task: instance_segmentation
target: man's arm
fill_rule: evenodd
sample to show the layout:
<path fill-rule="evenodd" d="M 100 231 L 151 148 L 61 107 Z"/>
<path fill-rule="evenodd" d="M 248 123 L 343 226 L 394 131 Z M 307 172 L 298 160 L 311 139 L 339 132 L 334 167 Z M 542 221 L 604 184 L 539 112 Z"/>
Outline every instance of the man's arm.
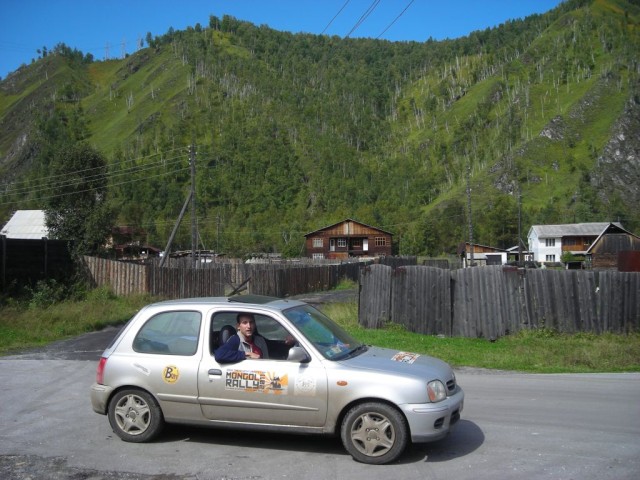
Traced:
<path fill-rule="evenodd" d="M 241 361 L 246 358 L 246 354 L 242 351 L 238 350 L 240 342 L 239 336 L 235 335 L 230 337 L 228 341 L 217 349 L 214 353 L 215 360 L 219 363 L 233 363 Z"/>

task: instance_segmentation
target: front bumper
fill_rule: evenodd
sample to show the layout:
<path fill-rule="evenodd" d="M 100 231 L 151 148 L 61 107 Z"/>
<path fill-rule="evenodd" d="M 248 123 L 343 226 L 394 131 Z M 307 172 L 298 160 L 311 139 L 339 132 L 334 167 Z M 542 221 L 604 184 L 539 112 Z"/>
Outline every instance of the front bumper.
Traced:
<path fill-rule="evenodd" d="M 452 429 L 455 424 L 460 418 L 464 403 L 464 392 L 459 387 L 457 392 L 441 402 L 436 403 L 406 404 L 400 406 L 408 422 L 411 434 L 412 443 L 422 443 L 436 441 L 446 436 Z"/>
<path fill-rule="evenodd" d="M 92 406 L 93 410 L 97 413 L 101 414 L 106 415 L 107 413 L 108 402 L 112 392 L 113 392 L 113 388 L 100 384 L 94 383 L 91 387 L 90 394 Z"/>

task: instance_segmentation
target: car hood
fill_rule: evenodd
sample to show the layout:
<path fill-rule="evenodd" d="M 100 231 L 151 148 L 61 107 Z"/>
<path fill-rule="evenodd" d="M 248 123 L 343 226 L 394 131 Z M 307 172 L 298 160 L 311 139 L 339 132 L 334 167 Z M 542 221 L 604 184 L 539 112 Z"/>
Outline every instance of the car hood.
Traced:
<path fill-rule="evenodd" d="M 351 368 L 362 369 L 367 369 L 395 374 L 399 373 L 418 376 L 422 378 L 428 377 L 432 379 L 441 379 L 446 381 L 453 377 L 453 370 L 447 363 L 441 360 L 427 355 L 369 346 L 367 351 L 360 354 L 354 357 L 340 361 L 342 364 Z"/>

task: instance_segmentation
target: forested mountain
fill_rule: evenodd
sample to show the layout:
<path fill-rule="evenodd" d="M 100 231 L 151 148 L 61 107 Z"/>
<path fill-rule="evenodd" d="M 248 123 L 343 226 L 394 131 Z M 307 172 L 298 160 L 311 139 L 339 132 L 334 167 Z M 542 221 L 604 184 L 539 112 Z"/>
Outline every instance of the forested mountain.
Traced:
<path fill-rule="evenodd" d="M 233 254 L 270 250 L 298 256 L 306 233 L 348 217 L 394 232 L 401 254 L 453 254 L 458 243 L 467 240 L 472 226 L 474 242 L 508 248 L 516 244 L 520 211 L 523 238 L 531 224 L 620 220 L 632 232 L 640 233 L 640 2 L 627 0 L 568 0 L 552 11 L 448 41 L 398 42 L 284 33 L 227 17 L 210 17 L 209 25 L 147 37 L 147 46 L 124 59 L 97 62 L 62 44 L 0 81 L 0 223 L 16 209 L 44 208 L 69 189 L 57 163 L 68 145 L 84 141 L 104 156 L 108 167 L 99 171 L 108 185 L 106 196 L 115 224 L 144 228 L 148 243 L 164 247 L 190 188 L 189 145 L 195 143 L 196 187 L 198 229 L 203 247 Z M 177 234 L 178 247 L 191 248 L 188 220 Z M 96 172 L 88 170 L 81 174 L 89 184 Z"/>

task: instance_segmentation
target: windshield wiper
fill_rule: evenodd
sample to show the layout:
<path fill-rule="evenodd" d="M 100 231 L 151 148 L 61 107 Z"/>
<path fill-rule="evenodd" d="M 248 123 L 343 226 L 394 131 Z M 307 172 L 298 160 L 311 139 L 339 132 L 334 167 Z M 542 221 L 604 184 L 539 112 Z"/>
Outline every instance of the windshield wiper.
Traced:
<path fill-rule="evenodd" d="M 367 351 L 369 346 L 362 344 L 347 352 L 344 356 L 339 359 L 343 360 L 357 356 Z"/>

